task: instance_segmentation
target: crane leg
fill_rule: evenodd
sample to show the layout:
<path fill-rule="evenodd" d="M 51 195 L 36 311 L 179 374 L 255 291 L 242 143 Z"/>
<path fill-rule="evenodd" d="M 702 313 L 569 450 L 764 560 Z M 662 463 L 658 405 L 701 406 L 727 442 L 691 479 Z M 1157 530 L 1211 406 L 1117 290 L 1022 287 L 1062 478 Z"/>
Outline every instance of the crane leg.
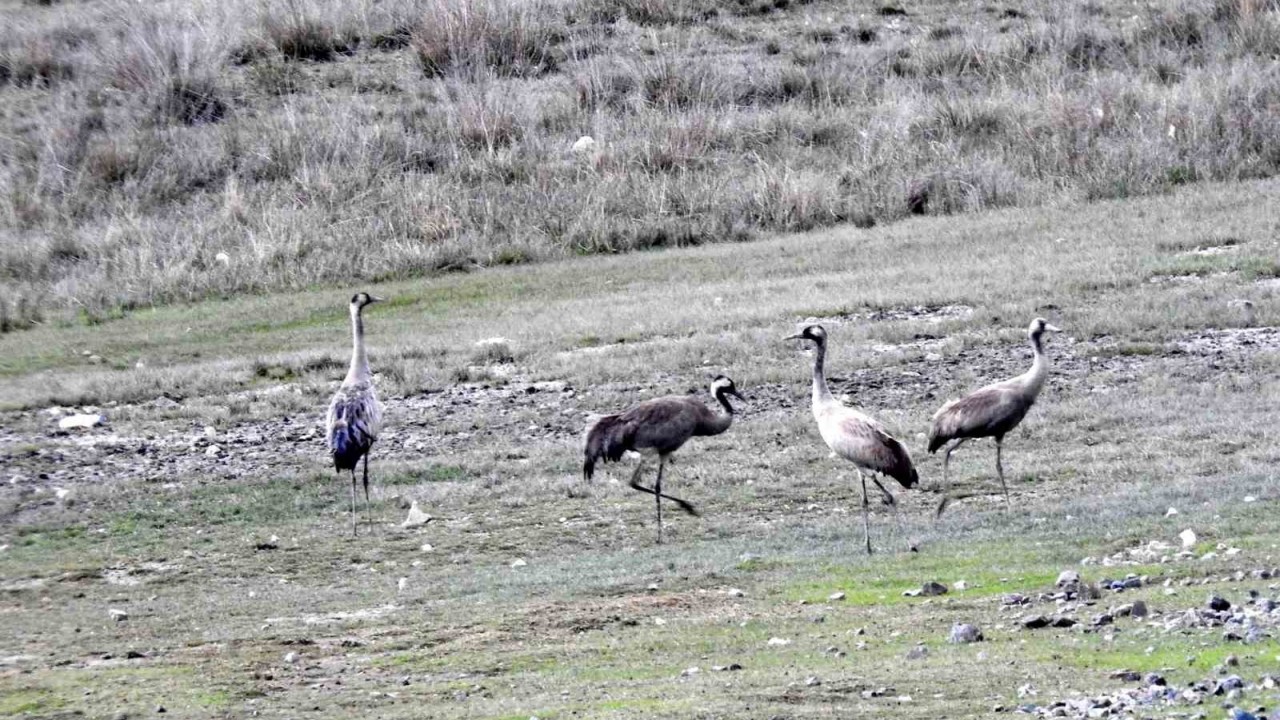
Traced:
<path fill-rule="evenodd" d="M 998 474 L 1002 487 L 1006 504 L 1006 509 L 1010 508 L 1010 503 L 1009 494 L 1004 476 L 1002 464 L 1002 437 L 996 437 L 996 465 Z"/>
<path fill-rule="evenodd" d="M 363 459 L 363 482 L 364 492 L 366 499 L 366 508 L 368 525 L 372 528 L 373 524 L 369 488 L 368 461 L 368 454 L 366 453 Z"/>
<path fill-rule="evenodd" d="M 862 512 L 864 524 L 864 539 L 866 551 L 868 555 L 872 554 L 872 549 L 869 530 L 869 503 L 865 475 L 859 470 L 858 475 L 861 483 L 862 495 Z"/>
<path fill-rule="evenodd" d="M 682 499 L 666 494 L 660 493 L 660 487 L 655 494 L 655 490 L 644 486 L 639 483 L 640 467 L 637 467 L 631 478 L 630 487 L 638 491 L 654 495 L 661 498 L 675 503 L 685 512 L 696 517 L 700 514 L 693 505 Z"/>
<path fill-rule="evenodd" d="M 357 523 L 356 519 L 357 515 L 356 510 L 356 478 L 354 468 L 351 468 L 351 513 L 352 533 L 353 537 L 357 536 Z"/>
<path fill-rule="evenodd" d="M 907 538 L 907 545 L 908 551 L 913 552 L 917 551 L 915 544 L 911 542 L 905 531 L 901 518 L 899 506 L 891 492 L 886 489 L 876 476 L 872 476 L 873 481 L 885 497 L 885 503 L 892 507 L 896 526 L 900 536 Z"/>
<path fill-rule="evenodd" d="M 936 509 L 935 514 L 935 520 L 941 516 L 952 499 L 954 499 L 950 492 L 951 486 L 949 479 L 949 461 L 952 453 L 970 438 L 961 438 L 953 444 L 949 446 L 944 454 L 943 482 L 944 492 L 943 497 Z"/>
<path fill-rule="evenodd" d="M 666 461 L 666 457 L 660 457 L 658 473 L 655 482 L 654 490 L 657 524 L 657 543 L 662 544 L 662 516 L 661 501 L 662 497 L 661 490 L 662 477 Z"/>

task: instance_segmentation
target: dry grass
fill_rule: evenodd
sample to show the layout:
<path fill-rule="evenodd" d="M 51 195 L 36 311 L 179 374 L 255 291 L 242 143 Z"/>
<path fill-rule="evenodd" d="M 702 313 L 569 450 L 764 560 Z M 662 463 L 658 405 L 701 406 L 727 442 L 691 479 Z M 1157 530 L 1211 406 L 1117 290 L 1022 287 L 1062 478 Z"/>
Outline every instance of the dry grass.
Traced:
<path fill-rule="evenodd" d="M 0 175 L 0 326 L 7 330 L 79 316 L 94 322 L 149 304 L 362 279 L 383 280 L 565 256 L 745 239 L 760 231 L 802 230 L 851 221 L 864 226 L 908 216 L 1146 194 L 1191 182 L 1264 177 L 1280 169 L 1279 11 L 1272 1 L 1185 0 L 1160 6 L 1037 2 L 992 9 L 930 2 L 897 12 L 873 5 L 785 2 L 706 3 L 695 0 L 402 0 L 384 3 L 293 0 L 279 5 L 171 4 L 145 10 L 113 3 L 26 4 L 6 10 L 14 29 L 0 43 L 0 129 L 7 138 Z M 598 140 L 589 153 L 569 150 L 583 133 Z"/>

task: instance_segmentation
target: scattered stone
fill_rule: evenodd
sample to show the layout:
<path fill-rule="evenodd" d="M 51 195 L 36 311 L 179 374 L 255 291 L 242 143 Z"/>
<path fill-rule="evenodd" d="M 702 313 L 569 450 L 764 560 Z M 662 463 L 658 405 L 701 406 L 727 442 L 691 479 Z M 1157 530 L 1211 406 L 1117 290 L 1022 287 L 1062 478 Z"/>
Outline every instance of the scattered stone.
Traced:
<path fill-rule="evenodd" d="M 790 639 L 786 639 L 777 637 L 772 637 L 767 641 L 767 645 L 776 647 L 789 645 L 792 641 Z"/>
<path fill-rule="evenodd" d="M 1215 595 L 1210 595 L 1207 601 L 1207 605 L 1209 609 L 1219 612 L 1224 612 L 1230 609 L 1231 603 L 1222 597 Z"/>
<path fill-rule="evenodd" d="M 834 602 L 838 601 L 842 601 L 846 599 L 846 594 L 843 592 L 835 592 L 828 596 L 828 601 Z"/>
<path fill-rule="evenodd" d="M 406 528 L 410 528 L 423 526 L 429 523 L 434 518 L 420 509 L 416 500 L 411 503 L 406 519 L 401 523 L 401 527 Z"/>
<path fill-rule="evenodd" d="M 298 653 L 290 651 L 284 655 L 283 659 L 286 664 L 295 664 L 299 661 L 300 657 Z"/>
<path fill-rule="evenodd" d="M 1023 627 L 1027 629 L 1038 629 L 1050 626 L 1050 619 L 1043 615 L 1028 615 L 1023 617 L 1020 621 Z"/>
<path fill-rule="evenodd" d="M 105 424 L 106 418 L 100 414 L 74 414 L 60 419 L 58 423 L 59 428 L 63 430 L 92 428 Z"/>
<path fill-rule="evenodd" d="M 1145 602 L 1141 600 L 1138 600 L 1131 603 L 1130 615 L 1135 618 L 1147 617 L 1149 614 L 1148 608 Z"/>
<path fill-rule="evenodd" d="M 596 144 L 596 142 L 591 136 L 585 135 L 575 141 L 571 146 L 571 150 L 576 153 L 582 153 L 592 150 Z"/>
<path fill-rule="evenodd" d="M 805 686 L 810 687 L 821 685 L 821 681 L 818 677 L 814 676 L 808 676 L 804 682 Z"/>
<path fill-rule="evenodd" d="M 738 598 L 744 597 L 746 595 L 745 591 L 737 588 L 731 588 L 726 591 L 727 595 L 731 597 Z"/>
<path fill-rule="evenodd" d="M 1165 517 L 1170 517 L 1175 516 L 1179 514 L 1177 509 L 1173 507 L 1169 507 L 1165 514 Z"/>
<path fill-rule="evenodd" d="M 1197 541 L 1197 536 L 1195 532 L 1190 529 L 1186 529 L 1179 534 L 1179 537 L 1183 547 L 1188 548 L 1193 547 Z"/>
<path fill-rule="evenodd" d="M 1120 680 L 1127 682 L 1136 682 L 1140 680 L 1142 676 L 1139 672 L 1125 669 L 1127 670 L 1119 670 L 1112 672 L 1109 676 L 1111 679 Z"/>
<path fill-rule="evenodd" d="M 681 677 L 687 677 L 695 675 L 699 673 L 700 669 L 697 667 L 690 667 L 685 669 L 680 673 Z"/>
<path fill-rule="evenodd" d="M 1080 577 L 1077 571 L 1068 569 L 1061 572 L 1056 581 L 1056 586 L 1061 588 L 1080 584 Z"/>
<path fill-rule="evenodd" d="M 129 618 L 129 614 L 125 610 L 117 608 L 110 608 L 108 611 L 109 615 L 114 621 L 119 622 L 125 621 Z"/>
<path fill-rule="evenodd" d="M 954 644 L 967 644 L 981 641 L 984 639 L 981 630 L 974 625 L 966 623 L 957 623 L 952 628 L 948 637 L 948 642 Z"/>
<path fill-rule="evenodd" d="M 906 653 L 906 659 L 911 660 L 917 660 L 922 659 L 928 656 L 928 648 L 923 645 L 916 645 Z"/>
<path fill-rule="evenodd" d="M 1243 689 L 1244 687 L 1244 680 L 1237 675 L 1230 675 L 1216 682 L 1212 692 L 1216 696 L 1226 695 L 1229 691 Z"/>
<path fill-rule="evenodd" d="M 397 582 L 397 586 L 398 592 L 404 593 L 408 586 L 408 577 L 400 577 Z"/>
<path fill-rule="evenodd" d="M 957 591 L 963 591 L 968 589 L 968 585 L 966 581 L 962 580 L 958 580 L 953 584 L 953 588 Z"/>
<path fill-rule="evenodd" d="M 920 594 L 923 596 L 938 596 L 946 594 L 948 590 L 946 586 L 938 582 L 932 581 L 928 581 L 923 584 L 920 590 Z"/>
<path fill-rule="evenodd" d="M 1163 676 L 1157 673 L 1151 672 L 1145 675 L 1143 679 L 1144 683 L 1148 686 L 1166 686 L 1167 682 Z"/>
<path fill-rule="evenodd" d="M 527 562 L 525 560 L 517 558 L 519 559 L 514 560 L 509 564 L 511 568 L 519 568 L 527 566 Z"/>
<path fill-rule="evenodd" d="M 1057 628 L 1069 628 L 1078 624 L 1078 621 L 1073 618 L 1066 616 L 1058 616 L 1053 619 L 1051 623 L 1052 627 Z"/>

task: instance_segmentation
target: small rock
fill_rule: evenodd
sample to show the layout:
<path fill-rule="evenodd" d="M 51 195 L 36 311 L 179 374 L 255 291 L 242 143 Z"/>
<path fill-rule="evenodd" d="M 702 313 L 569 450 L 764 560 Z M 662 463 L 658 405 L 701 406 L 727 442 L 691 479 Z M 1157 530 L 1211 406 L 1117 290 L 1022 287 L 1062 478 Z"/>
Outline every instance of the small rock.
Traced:
<path fill-rule="evenodd" d="M 285 654 L 283 658 L 284 662 L 288 664 L 295 664 L 299 661 L 300 657 L 298 653 L 292 651 Z"/>
<path fill-rule="evenodd" d="M 59 428 L 64 430 L 75 429 L 85 429 L 100 426 L 106 423 L 106 418 L 100 414 L 74 414 L 60 419 L 58 423 Z"/>
<path fill-rule="evenodd" d="M 125 610 L 117 608 L 110 608 L 108 611 L 110 618 L 117 622 L 122 622 L 128 619 L 129 615 Z"/>
<path fill-rule="evenodd" d="M 580 153 L 588 151 L 594 148 L 596 142 L 591 136 L 585 135 L 575 141 L 571 146 L 571 150 L 576 153 Z"/>
<path fill-rule="evenodd" d="M 1175 516 L 1179 514 L 1177 509 L 1173 507 L 1169 507 L 1165 514 L 1166 517 L 1170 517 Z"/>
<path fill-rule="evenodd" d="M 1078 621 L 1073 618 L 1065 616 L 1059 616 L 1054 618 L 1051 622 L 1052 627 L 1059 628 L 1069 628 L 1078 624 Z"/>
<path fill-rule="evenodd" d="M 406 519 L 401 523 L 401 527 L 406 528 L 419 527 L 427 524 L 432 520 L 432 516 L 424 512 L 420 509 L 416 500 L 411 503 Z"/>
<path fill-rule="evenodd" d="M 1056 581 L 1056 586 L 1060 588 L 1079 584 L 1080 580 L 1079 572 L 1069 569 L 1061 572 Z"/>
<path fill-rule="evenodd" d="M 785 646 L 790 644 L 792 640 L 776 637 L 772 637 L 766 642 L 770 646 Z"/>
<path fill-rule="evenodd" d="M 958 580 L 953 584 L 953 588 L 957 591 L 963 591 L 968 589 L 968 585 L 966 581 L 962 580 Z"/>
<path fill-rule="evenodd" d="M 948 642 L 954 644 L 966 644 L 981 641 L 983 640 L 983 635 L 980 629 L 972 624 L 964 623 L 957 623 L 952 628 L 948 637 Z"/>
<path fill-rule="evenodd" d="M 922 659 L 928 656 L 928 648 L 923 645 L 917 645 L 910 649 L 906 654 L 906 659 L 911 660 L 915 660 Z"/>
<path fill-rule="evenodd" d="M 1257 716 L 1241 708 L 1237 707 L 1232 709 L 1231 720 L 1258 720 Z"/>
<path fill-rule="evenodd" d="M 222 453 L 222 448 L 215 444 L 211 444 L 206 447 L 204 454 L 209 457 L 216 457 Z"/>
<path fill-rule="evenodd" d="M 1207 605 L 1209 609 L 1219 612 L 1227 611 L 1231 608 L 1231 603 L 1222 597 L 1215 595 L 1210 595 L 1207 601 Z"/>
<path fill-rule="evenodd" d="M 1023 627 L 1029 629 L 1038 629 L 1050 626 L 1050 620 L 1043 615 L 1034 614 L 1025 616 L 1020 621 Z"/>
<path fill-rule="evenodd" d="M 1140 680 L 1142 676 L 1139 672 L 1130 670 L 1119 670 L 1112 672 L 1109 676 L 1111 679 L 1120 680 L 1127 682 L 1136 682 Z"/>
<path fill-rule="evenodd" d="M 420 546 L 420 551 L 426 553 L 433 552 L 434 548 L 431 544 L 427 543 Z"/>
<path fill-rule="evenodd" d="M 1147 606 L 1143 600 L 1136 600 L 1131 605 L 1130 615 L 1135 618 L 1147 617 L 1149 613 Z"/>
<path fill-rule="evenodd" d="M 827 600 L 833 602 L 845 600 L 846 596 L 845 592 L 835 592 L 828 596 Z"/>
<path fill-rule="evenodd" d="M 1239 667 L 1239 658 L 1235 655 L 1228 655 L 1224 661 L 1224 665 L 1228 667 Z"/>
<path fill-rule="evenodd" d="M 1143 680 L 1146 685 L 1151 686 L 1166 686 L 1167 682 L 1163 676 L 1157 673 L 1151 672 L 1145 675 Z"/>
<path fill-rule="evenodd" d="M 743 597 L 747 594 L 743 590 L 736 588 L 731 588 L 725 592 L 729 597 L 739 598 Z"/>
<path fill-rule="evenodd" d="M 527 566 L 527 562 L 522 559 L 516 559 L 509 564 L 511 568 L 518 568 Z"/>
<path fill-rule="evenodd" d="M 397 583 L 397 587 L 398 591 L 402 593 L 407 589 L 408 585 L 408 577 L 400 577 Z"/>
<path fill-rule="evenodd" d="M 680 673 L 681 677 L 687 677 L 698 674 L 701 670 L 697 667 L 690 667 L 685 669 Z"/>
<path fill-rule="evenodd" d="M 928 581 L 923 584 L 920 590 L 920 595 L 928 597 L 931 596 L 938 596 L 946 594 L 948 590 L 946 586 L 938 582 L 932 581 Z"/>
<path fill-rule="evenodd" d="M 1213 694 L 1219 696 L 1224 695 L 1232 690 L 1236 690 L 1243 689 L 1244 685 L 1243 679 L 1236 675 L 1230 675 L 1217 682 L 1213 690 Z"/>
<path fill-rule="evenodd" d="M 808 676 L 804 682 L 805 686 L 810 687 L 821 685 L 821 680 L 815 676 Z"/>
<path fill-rule="evenodd" d="M 1195 532 L 1189 529 L 1186 529 L 1179 534 L 1179 537 L 1184 548 L 1189 548 L 1194 546 L 1197 541 L 1197 536 Z"/>

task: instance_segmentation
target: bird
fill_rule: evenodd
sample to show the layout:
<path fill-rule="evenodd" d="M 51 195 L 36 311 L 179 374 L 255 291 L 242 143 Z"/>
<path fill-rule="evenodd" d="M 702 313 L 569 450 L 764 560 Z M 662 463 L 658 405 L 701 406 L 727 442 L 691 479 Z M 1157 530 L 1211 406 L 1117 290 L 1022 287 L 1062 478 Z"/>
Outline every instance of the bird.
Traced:
<path fill-rule="evenodd" d="M 583 476 L 588 482 L 592 479 L 596 462 L 618 462 L 626 451 L 638 452 L 643 457 L 630 478 L 630 488 L 654 495 L 657 515 L 657 543 L 662 543 L 662 499 L 672 501 L 690 515 L 698 516 L 698 511 L 688 502 L 662 492 L 663 471 L 670 457 L 692 437 L 718 435 L 730 429 L 736 411 L 728 400 L 728 395 L 745 401 L 730 377 L 718 374 L 710 384 L 710 393 L 721 405 L 723 413 L 714 412 L 693 395 L 673 395 L 647 400 L 621 413 L 601 417 L 588 428 L 584 452 Z M 656 454 L 660 459 L 653 489 L 639 484 L 645 456 Z"/>
<path fill-rule="evenodd" d="M 812 341 L 815 345 L 812 381 L 812 410 L 821 435 L 830 449 L 841 457 L 855 464 L 861 484 L 865 547 L 868 554 L 872 553 L 869 526 L 869 507 L 865 471 L 872 474 L 872 480 L 885 496 L 885 502 L 894 508 L 896 518 L 897 506 L 895 498 L 881 483 L 876 474 L 882 474 L 897 480 L 904 488 L 910 489 L 918 485 L 919 477 L 906 448 L 886 431 L 880 423 L 866 414 L 845 405 L 831 395 L 824 374 L 824 365 L 828 336 L 822 325 L 808 325 L 801 333 L 784 338 Z"/>
<path fill-rule="evenodd" d="M 331 399 L 325 423 L 325 429 L 329 450 L 337 472 L 349 471 L 351 475 L 351 515 L 353 536 L 357 534 L 356 507 L 356 467 L 363 459 L 363 483 L 367 508 L 369 504 L 369 485 L 368 460 L 369 452 L 379 433 L 382 416 L 382 407 L 377 396 L 368 362 L 365 346 L 362 313 L 364 307 L 384 300 L 363 291 L 351 297 L 349 308 L 353 340 L 353 348 L 349 369 L 340 387 Z"/>
<path fill-rule="evenodd" d="M 928 452 L 932 454 L 951 441 L 956 440 L 945 450 L 943 466 L 943 485 L 949 489 L 948 465 L 951 454 L 967 440 L 988 437 L 994 438 L 996 447 L 996 467 L 1007 505 L 1009 498 L 1003 472 L 1001 455 L 1003 437 L 1018 425 L 1035 402 L 1049 373 L 1049 362 L 1043 347 L 1042 338 L 1045 332 L 1062 332 L 1059 328 L 1049 324 L 1044 318 L 1038 317 L 1031 321 L 1027 330 L 1029 341 L 1035 354 L 1031 368 L 1026 373 L 1010 379 L 988 385 L 962 398 L 945 403 L 933 416 L 928 441 Z M 953 497 L 946 493 L 937 508 L 936 515 L 940 516 Z"/>

